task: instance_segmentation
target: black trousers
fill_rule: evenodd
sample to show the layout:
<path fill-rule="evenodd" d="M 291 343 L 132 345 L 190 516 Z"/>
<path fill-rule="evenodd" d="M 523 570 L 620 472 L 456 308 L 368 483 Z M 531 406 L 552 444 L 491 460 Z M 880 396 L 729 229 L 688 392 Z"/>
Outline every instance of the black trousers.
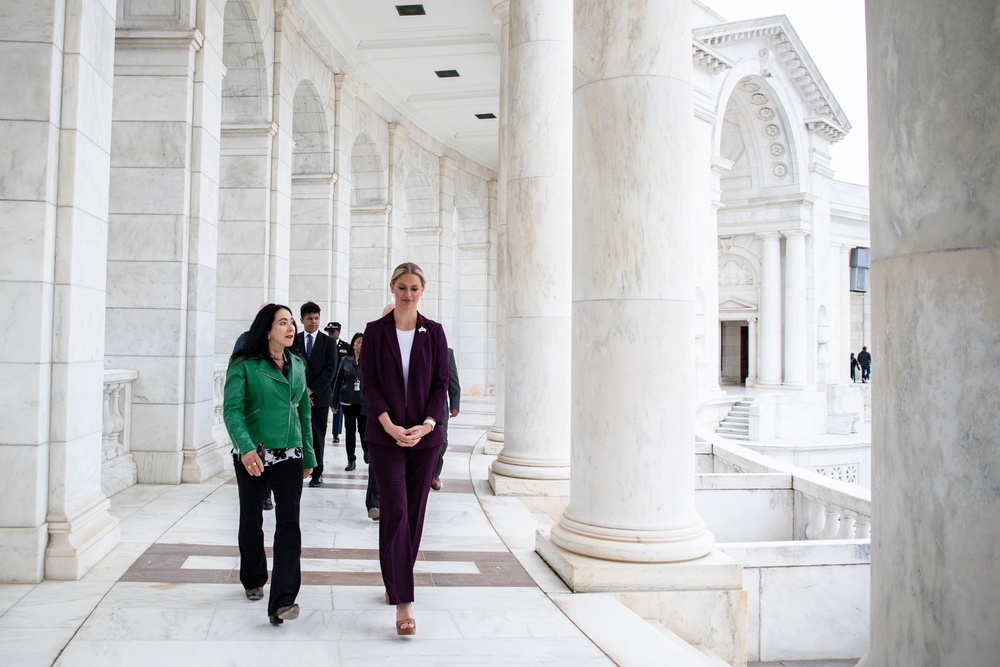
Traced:
<path fill-rule="evenodd" d="M 365 439 L 365 431 L 367 418 L 361 415 L 361 404 L 342 404 L 341 408 L 344 418 L 344 425 L 346 433 L 346 438 L 345 445 L 348 462 L 356 461 L 356 453 L 357 435 L 360 434 L 362 449 L 365 453 L 369 450 Z"/>
<path fill-rule="evenodd" d="M 444 438 L 437 464 L 435 468 L 434 477 L 440 477 L 443 467 L 443 459 L 448 446 L 448 423 L 450 418 L 448 412 L 446 414 L 443 426 L 444 430 Z"/>
<path fill-rule="evenodd" d="M 303 472 L 302 459 L 289 459 L 265 468 L 260 477 L 250 476 L 238 458 L 233 456 L 239 494 L 240 512 L 238 540 L 240 555 L 240 581 L 245 589 L 264 586 L 268 579 L 267 562 L 264 542 L 262 505 L 266 485 L 269 481 L 274 498 L 276 526 L 272 551 L 273 560 L 268 608 L 268 615 L 274 615 L 279 608 L 295 602 L 301 583 L 301 535 L 299 519 Z"/>
<path fill-rule="evenodd" d="M 323 407 L 312 406 L 311 410 L 312 428 L 315 455 L 317 461 L 317 465 L 313 470 L 311 474 L 313 479 L 316 479 L 323 474 L 324 466 L 324 449 L 328 416 L 330 412 L 329 406 Z"/>

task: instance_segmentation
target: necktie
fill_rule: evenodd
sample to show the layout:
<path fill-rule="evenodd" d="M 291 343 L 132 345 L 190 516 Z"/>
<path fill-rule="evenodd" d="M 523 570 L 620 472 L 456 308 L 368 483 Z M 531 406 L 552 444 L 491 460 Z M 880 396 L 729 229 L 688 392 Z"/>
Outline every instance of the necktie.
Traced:
<path fill-rule="evenodd" d="M 311 353 L 313 345 L 313 334 L 307 334 L 306 347 L 306 354 L 307 358 L 311 356 Z"/>

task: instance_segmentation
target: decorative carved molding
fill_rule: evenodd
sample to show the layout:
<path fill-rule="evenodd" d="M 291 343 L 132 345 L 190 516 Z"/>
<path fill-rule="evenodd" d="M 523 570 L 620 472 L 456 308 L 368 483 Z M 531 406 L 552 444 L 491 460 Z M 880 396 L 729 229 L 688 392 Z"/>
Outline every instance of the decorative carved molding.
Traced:
<path fill-rule="evenodd" d="M 751 286 L 756 284 L 756 274 L 746 261 L 741 258 L 731 255 L 719 259 L 719 287 L 734 286 Z"/>
<path fill-rule="evenodd" d="M 851 126 L 839 104 L 826 84 L 797 34 L 784 16 L 765 19 L 753 19 L 700 28 L 694 31 L 695 40 L 711 47 L 718 47 L 737 42 L 763 38 L 769 43 L 771 49 L 761 49 L 763 75 L 773 74 L 772 70 L 780 64 L 813 115 L 806 122 L 808 129 L 822 136 L 832 143 L 842 139 L 849 131 Z"/>
<path fill-rule="evenodd" d="M 722 73 L 732 68 L 732 64 L 718 55 L 711 52 L 696 42 L 692 47 L 692 59 L 694 64 L 710 74 L 714 75 Z"/>

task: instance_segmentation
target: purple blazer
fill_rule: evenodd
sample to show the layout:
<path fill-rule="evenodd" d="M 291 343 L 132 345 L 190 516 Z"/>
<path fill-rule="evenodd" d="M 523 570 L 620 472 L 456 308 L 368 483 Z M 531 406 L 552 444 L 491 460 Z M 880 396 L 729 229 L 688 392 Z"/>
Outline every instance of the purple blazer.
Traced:
<path fill-rule="evenodd" d="M 378 419 L 382 412 L 388 412 L 393 424 L 407 428 L 421 424 L 429 416 L 437 422 L 435 429 L 418 443 L 417 448 L 433 447 L 443 443 L 449 379 L 448 345 L 442 326 L 418 313 L 408 372 L 408 391 L 404 391 L 401 354 L 397 338 L 393 312 L 379 319 L 368 323 L 365 329 L 361 355 L 362 386 L 367 405 L 367 419 L 366 442 L 395 446 L 395 438 L 386 433 Z"/>

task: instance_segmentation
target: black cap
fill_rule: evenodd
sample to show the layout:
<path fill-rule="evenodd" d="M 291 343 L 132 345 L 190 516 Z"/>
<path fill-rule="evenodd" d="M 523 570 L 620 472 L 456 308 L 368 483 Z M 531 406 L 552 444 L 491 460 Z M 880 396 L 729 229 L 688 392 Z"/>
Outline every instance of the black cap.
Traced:
<path fill-rule="evenodd" d="M 340 330 L 342 325 L 338 322 L 329 322 L 324 329 L 326 331 L 335 330 L 333 329 Z"/>

